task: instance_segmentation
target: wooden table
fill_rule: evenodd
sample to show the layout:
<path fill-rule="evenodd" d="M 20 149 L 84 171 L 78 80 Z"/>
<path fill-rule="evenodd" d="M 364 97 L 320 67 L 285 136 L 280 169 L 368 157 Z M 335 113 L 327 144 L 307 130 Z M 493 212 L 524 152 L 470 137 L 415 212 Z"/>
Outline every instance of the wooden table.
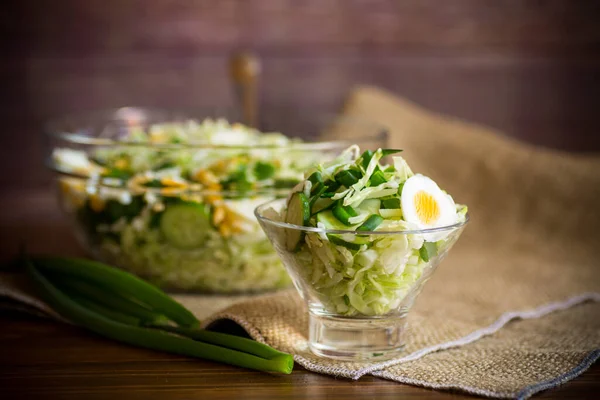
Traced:
<path fill-rule="evenodd" d="M 408 397 L 417 398 L 469 398 L 461 394 L 434 391 L 396 383 L 372 377 L 366 377 L 353 381 L 311 373 L 298 366 L 290 376 L 271 375 L 215 363 L 125 346 L 97 336 L 82 329 L 7 311 L 0 313 L 0 390 L 2 398 L 103 399 L 111 398 L 176 399 L 258 399 L 323 398 L 332 399 L 367 398 L 371 399 Z M 83 254 L 56 210 L 52 197 L 44 190 L 19 191 L 0 194 L 0 258 L 4 261 L 15 255 L 20 242 L 25 241 L 32 252 L 78 255 Z M 583 375 L 559 388 L 542 393 L 538 398 L 596 398 L 600 392 L 600 365 L 596 364 Z"/>

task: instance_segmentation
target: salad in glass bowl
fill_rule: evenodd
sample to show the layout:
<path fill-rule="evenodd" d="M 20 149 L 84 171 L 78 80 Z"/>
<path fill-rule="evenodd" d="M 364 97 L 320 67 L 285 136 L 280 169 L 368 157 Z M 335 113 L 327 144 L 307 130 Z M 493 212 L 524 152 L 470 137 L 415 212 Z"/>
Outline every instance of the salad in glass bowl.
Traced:
<path fill-rule="evenodd" d="M 200 121 L 177 115 L 134 108 L 125 108 L 112 112 L 57 121 L 50 125 L 49 165 L 57 172 L 61 208 L 72 218 L 78 239 L 96 258 L 128 270 L 168 290 L 227 293 L 270 290 L 288 286 L 289 278 L 254 217 L 253 210 L 258 204 L 287 192 L 302 179 L 302 171 L 315 162 L 335 158 L 348 143 L 342 142 L 308 142 L 289 138 L 280 133 L 264 133 L 242 124 L 208 118 Z M 383 137 L 378 130 L 369 140 L 380 141 Z"/>
<path fill-rule="evenodd" d="M 401 150 L 383 149 L 360 152 L 359 146 L 352 146 L 336 159 L 308 169 L 304 180 L 293 189 L 287 199 L 274 200 L 258 207 L 255 212 L 263 229 L 276 248 L 301 295 L 307 303 L 310 315 L 309 343 L 315 354 L 344 359 L 380 359 L 394 357 L 402 348 L 405 317 L 420 289 L 458 238 L 468 220 L 467 207 L 458 204 L 430 178 L 412 172 L 405 160 L 397 154 Z M 393 163 L 389 165 L 380 163 L 385 156 L 392 156 Z"/>

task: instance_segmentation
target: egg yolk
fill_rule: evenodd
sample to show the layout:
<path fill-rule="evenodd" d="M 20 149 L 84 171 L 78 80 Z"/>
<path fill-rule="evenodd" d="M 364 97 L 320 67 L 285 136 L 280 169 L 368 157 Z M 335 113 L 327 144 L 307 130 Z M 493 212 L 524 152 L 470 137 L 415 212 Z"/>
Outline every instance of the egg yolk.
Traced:
<path fill-rule="evenodd" d="M 416 193 L 414 198 L 414 202 L 417 215 L 420 221 L 426 224 L 430 224 L 434 222 L 439 218 L 440 214 L 440 209 L 438 204 L 435 198 L 430 194 L 424 191 L 420 191 Z"/>

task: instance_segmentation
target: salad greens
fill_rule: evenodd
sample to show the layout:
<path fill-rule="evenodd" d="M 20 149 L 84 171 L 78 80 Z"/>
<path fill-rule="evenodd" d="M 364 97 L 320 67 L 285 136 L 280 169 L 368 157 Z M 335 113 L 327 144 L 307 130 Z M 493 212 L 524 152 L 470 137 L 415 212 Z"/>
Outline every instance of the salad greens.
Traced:
<path fill-rule="evenodd" d="M 334 161 L 318 165 L 305 173 L 306 180 L 295 187 L 280 218 L 290 225 L 318 228 L 319 232 L 290 227 L 283 230 L 285 247 L 289 253 L 285 258 L 294 268 L 328 312 L 348 316 L 376 316 L 395 311 L 418 284 L 418 280 L 426 278 L 437 255 L 455 240 L 452 229 L 435 229 L 465 222 L 467 207 L 458 205 L 429 178 L 414 174 L 404 159 L 396 154 L 402 150 L 384 149 L 360 151 L 357 146 L 352 146 Z M 393 154 L 393 165 L 381 164 L 381 158 Z"/>
<path fill-rule="evenodd" d="M 208 119 L 201 122 L 171 123 L 152 125 L 144 129 L 135 125 L 120 133 L 119 140 L 111 146 L 94 148 L 91 152 L 62 148 L 54 149 L 53 158 L 56 169 L 70 175 L 59 179 L 63 208 L 76 219 L 80 235 L 98 258 L 129 270 L 162 287 L 179 290 L 220 292 L 259 291 L 287 286 L 290 282 L 279 260 L 254 218 L 253 208 L 271 198 L 257 193 L 273 194 L 273 190 L 292 187 L 302 180 L 302 172 L 319 154 L 289 151 L 290 145 L 300 142 L 277 133 L 263 133 L 240 124 L 230 124 L 226 121 Z"/>

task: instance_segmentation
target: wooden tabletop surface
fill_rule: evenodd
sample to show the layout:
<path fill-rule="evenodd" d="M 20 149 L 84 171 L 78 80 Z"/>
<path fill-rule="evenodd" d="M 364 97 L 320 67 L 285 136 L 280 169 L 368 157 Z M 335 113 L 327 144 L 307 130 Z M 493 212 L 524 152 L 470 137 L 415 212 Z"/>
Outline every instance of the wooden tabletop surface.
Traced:
<path fill-rule="evenodd" d="M 4 310 L 0 315 L 0 389 L 3 398 L 96 399 L 135 398 L 154 399 L 236 399 L 240 398 L 273 399 L 326 399 L 430 398 L 445 399 L 470 397 L 458 393 L 440 392 L 396 383 L 368 376 L 354 381 L 311 373 L 297 365 L 293 373 L 286 376 L 266 374 L 215 363 L 125 346 L 103 338 L 79 328 Z M 83 254 L 56 209 L 52 198 L 47 190 L 32 190 L 0 193 L 0 260 L 6 261 L 15 255 L 20 242 L 25 241 L 31 252 L 77 255 Z M 581 376 L 559 388 L 542 393 L 538 398 L 597 398 L 600 391 L 600 365 L 596 364 Z"/>

